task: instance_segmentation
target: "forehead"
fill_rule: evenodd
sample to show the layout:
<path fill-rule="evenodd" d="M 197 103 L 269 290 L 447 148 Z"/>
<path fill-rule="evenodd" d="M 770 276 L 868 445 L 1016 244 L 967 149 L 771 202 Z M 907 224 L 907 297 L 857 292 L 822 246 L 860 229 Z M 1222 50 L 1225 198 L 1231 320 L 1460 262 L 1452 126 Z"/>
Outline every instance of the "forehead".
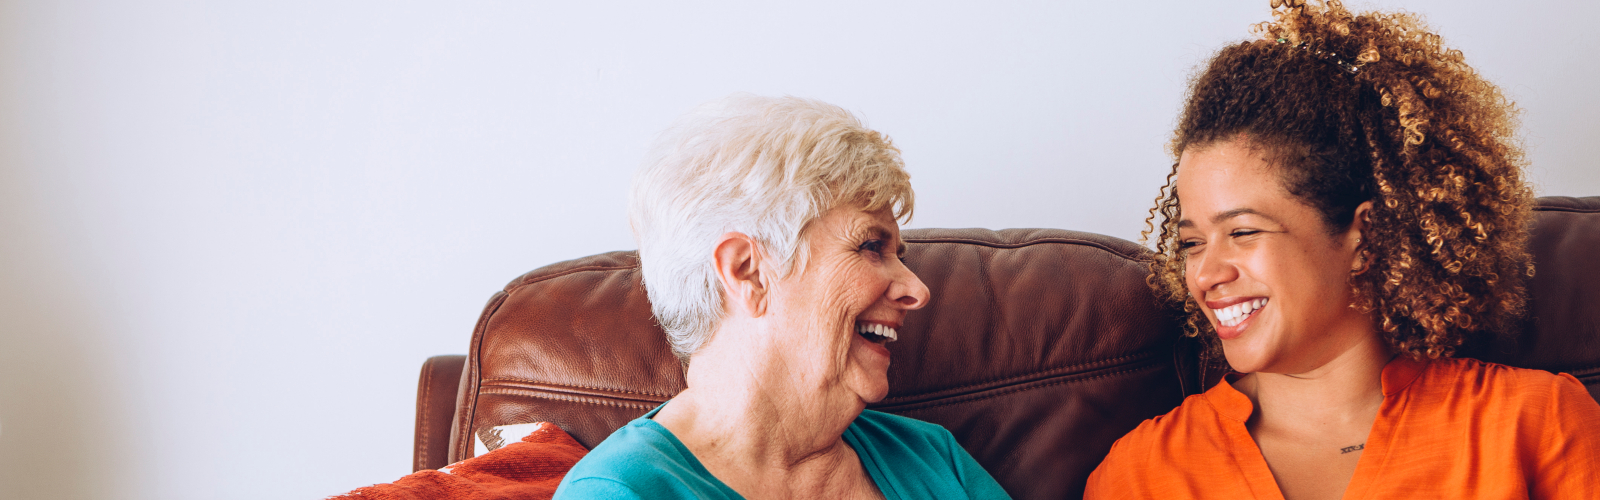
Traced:
<path fill-rule="evenodd" d="M 1243 145 L 1236 141 L 1225 141 L 1203 148 L 1185 150 L 1180 158 L 1175 186 L 1183 220 L 1197 223 L 1218 213 L 1243 208 L 1266 210 L 1286 204 L 1294 204 L 1293 198 L 1283 187 L 1275 168 L 1270 165 L 1261 150 Z"/>
<path fill-rule="evenodd" d="M 825 212 L 814 221 L 813 225 L 820 229 L 827 228 L 822 232 L 838 237 L 850 238 L 860 236 L 868 236 L 882 238 L 892 238 L 897 237 L 899 229 L 891 211 L 887 208 L 873 211 L 867 211 L 856 205 L 840 205 Z"/>

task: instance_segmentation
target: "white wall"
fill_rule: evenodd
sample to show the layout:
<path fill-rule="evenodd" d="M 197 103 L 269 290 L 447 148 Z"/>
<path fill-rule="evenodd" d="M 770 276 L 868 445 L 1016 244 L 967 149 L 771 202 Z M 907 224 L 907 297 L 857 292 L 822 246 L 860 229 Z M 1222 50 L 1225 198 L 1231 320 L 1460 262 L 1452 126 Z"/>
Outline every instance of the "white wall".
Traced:
<path fill-rule="evenodd" d="M 409 472 L 416 370 L 432 354 L 463 353 L 482 303 L 511 277 L 547 263 L 632 246 L 624 219 L 626 181 L 652 134 L 697 103 L 736 91 L 816 97 L 855 110 L 902 145 L 918 191 L 917 227 L 1060 227 L 1133 238 L 1169 164 L 1162 150 L 1188 72 L 1208 54 L 1266 17 L 1266 2 L 890 3 L 818 2 L 749 6 L 739 2 L 633 2 L 155 1 L 142 3 L 41 0 L 0 4 L 0 498 L 317 498 Z M 1423 11 L 1470 60 L 1523 104 L 1534 177 L 1541 194 L 1600 195 L 1600 94 L 1594 93 L 1600 39 L 1588 23 L 1600 13 L 1596 3 L 1388 0 L 1380 5 Z"/>

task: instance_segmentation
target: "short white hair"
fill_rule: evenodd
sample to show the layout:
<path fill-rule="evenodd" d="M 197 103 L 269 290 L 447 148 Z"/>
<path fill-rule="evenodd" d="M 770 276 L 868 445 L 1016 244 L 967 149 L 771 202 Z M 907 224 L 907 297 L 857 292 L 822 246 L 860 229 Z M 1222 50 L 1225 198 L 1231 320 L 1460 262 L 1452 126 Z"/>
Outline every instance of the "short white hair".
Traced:
<path fill-rule="evenodd" d="M 801 234 L 809 222 L 842 203 L 858 204 L 869 212 L 889 208 L 897 221 L 909 221 L 915 200 L 901 156 L 888 137 L 867 128 L 854 115 L 839 107 L 814 100 L 791 97 L 775 98 L 737 94 L 702 105 L 683 117 L 661 135 L 631 184 L 629 220 L 639 247 L 644 284 L 656 319 L 665 330 L 673 352 L 685 363 L 710 339 L 724 315 L 724 293 L 714 267 L 713 250 L 721 235 L 734 230 L 749 235 L 766 249 L 768 257 L 776 259 L 784 276 L 805 260 Z"/>

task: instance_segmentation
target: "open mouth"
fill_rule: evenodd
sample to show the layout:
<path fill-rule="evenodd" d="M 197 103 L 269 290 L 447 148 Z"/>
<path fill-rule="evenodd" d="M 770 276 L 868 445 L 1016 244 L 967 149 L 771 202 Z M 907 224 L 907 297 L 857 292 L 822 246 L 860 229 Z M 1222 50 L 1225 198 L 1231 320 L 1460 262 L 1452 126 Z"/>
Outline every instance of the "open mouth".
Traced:
<path fill-rule="evenodd" d="M 1263 307 L 1267 304 L 1268 298 L 1257 298 L 1259 299 L 1250 300 L 1227 307 L 1215 310 L 1218 321 L 1221 326 L 1228 327 L 1237 326 Z"/>
<path fill-rule="evenodd" d="M 856 323 L 856 333 L 871 342 L 883 344 L 897 340 L 898 336 L 897 331 L 893 328 L 879 323 Z"/>

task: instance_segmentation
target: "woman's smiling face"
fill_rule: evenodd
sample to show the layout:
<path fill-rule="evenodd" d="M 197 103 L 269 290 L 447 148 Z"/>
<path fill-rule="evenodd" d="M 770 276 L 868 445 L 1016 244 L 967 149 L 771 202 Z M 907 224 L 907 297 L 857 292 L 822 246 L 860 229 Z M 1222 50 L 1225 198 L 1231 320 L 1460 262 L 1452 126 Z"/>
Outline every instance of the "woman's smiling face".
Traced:
<path fill-rule="evenodd" d="M 1238 138 L 1184 151 L 1179 162 L 1176 185 L 1180 207 L 1179 235 L 1187 288 L 1221 338 L 1225 356 L 1236 371 L 1299 374 L 1313 370 L 1355 345 L 1373 339 L 1372 317 L 1352 307 L 1351 272 L 1359 267 L 1360 224 L 1329 229 L 1318 211 L 1290 194 L 1282 185 L 1277 169 L 1266 160 L 1261 150 Z M 1366 208 L 1358 209 L 1356 219 L 1361 220 Z"/>
<path fill-rule="evenodd" d="M 891 360 L 885 344 L 896 336 L 907 312 L 925 306 L 929 298 L 929 290 L 899 259 L 904 250 L 896 222 L 888 210 L 868 212 L 851 205 L 836 207 L 809 223 L 802 236 L 806 254 L 803 262 L 773 288 L 772 312 L 784 326 L 786 347 L 795 376 L 828 390 L 843 390 L 863 404 L 880 400 L 888 393 L 887 372 Z"/>

